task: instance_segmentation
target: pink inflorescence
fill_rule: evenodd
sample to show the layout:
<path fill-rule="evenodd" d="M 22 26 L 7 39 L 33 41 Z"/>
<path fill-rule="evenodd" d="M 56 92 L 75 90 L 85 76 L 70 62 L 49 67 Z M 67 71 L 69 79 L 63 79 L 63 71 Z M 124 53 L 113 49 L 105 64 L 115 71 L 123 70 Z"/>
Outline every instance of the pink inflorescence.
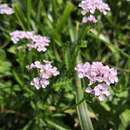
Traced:
<path fill-rule="evenodd" d="M 35 35 L 32 37 L 32 41 L 31 44 L 29 44 L 27 45 L 30 50 L 34 48 L 35 49 L 39 52 L 43 51 L 44 52 L 48 49 L 46 47 L 50 45 L 48 44 L 50 41 L 48 38 L 48 37 L 43 36 L 39 35 Z"/>
<path fill-rule="evenodd" d="M 49 42 L 50 42 L 49 38 L 45 36 L 37 35 L 33 32 L 27 31 L 17 31 L 19 30 L 12 32 L 10 33 L 11 39 L 15 44 L 19 42 L 21 40 L 25 39 L 30 41 L 30 42 L 27 46 L 29 49 L 30 50 L 34 48 L 35 49 L 39 52 L 44 52 L 48 49 L 45 47 L 49 46 Z"/>
<path fill-rule="evenodd" d="M 51 77 L 59 75 L 59 72 L 56 67 L 52 66 L 51 62 L 49 61 L 44 61 L 44 64 L 40 63 L 42 62 L 36 61 L 35 62 L 27 66 L 27 67 L 29 70 L 36 69 L 38 70 L 39 76 L 34 78 L 31 82 L 31 85 L 35 86 L 36 89 L 45 88 L 49 85 L 49 80 Z"/>
<path fill-rule="evenodd" d="M 97 21 L 94 15 L 96 12 L 97 11 L 98 11 L 103 14 L 106 15 L 109 10 L 110 12 L 110 8 L 109 5 L 103 2 L 103 0 L 82 0 L 80 4 L 79 3 L 79 7 L 83 8 L 82 9 L 81 14 L 82 12 L 83 17 L 84 16 L 82 21 L 84 22 L 82 23 L 88 23 L 88 22 L 92 23 L 96 23 Z M 86 16 L 87 15 L 89 16 Z"/>
<path fill-rule="evenodd" d="M 34 32 L 28 31 L 20 31 L 16 30 L 16 31 L 10 33 L 11 39 L 15 44 L 19 42 L 19 41 L 24 39 L 31 40 L 33 38 L 34 34 Z"/>
<path fill-rule="evenodd" d="M 93 94 L 99 98 L 99 100 L 104 100 L 105 98 L 106 97 L 110 95 L 109 91 L 108 90 L 109 85 L 112 84 L 117 83 L 118 81 L 117 72 L 118 71 L 113 68 L 108 67 L 110 66 L 104 65 L 100 62 L 92 62 L 92 64 L 91 64 L 87 62 L 84 64 L 78 64 L 75 69 L 78 73 L 79 78 L 87 78 L 89 81 L 89 86 L 86 90 L 87 93 L 89 93 Z M 92 87 L 95 86 L 94 88 Z"/>
<path fill-rule="evenodd" d="M 0 4 L 0 14 L 3 14 L 10 15 L 14 13 L 13 9 L 6 4 Z"/>

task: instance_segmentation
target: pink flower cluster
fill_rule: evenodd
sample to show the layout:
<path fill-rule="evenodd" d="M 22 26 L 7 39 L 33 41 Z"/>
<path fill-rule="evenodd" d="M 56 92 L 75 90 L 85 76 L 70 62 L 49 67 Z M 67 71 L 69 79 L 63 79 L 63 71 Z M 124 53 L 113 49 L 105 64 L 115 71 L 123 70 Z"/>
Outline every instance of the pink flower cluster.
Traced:
<path fill-rule="evenodd" d="M 33 32 L 25 31 L 17 31 L 19 30 L 12 32 L 10 33 L 11 39 L 15 44 L 19 42 L 20 40 L 25 39 L 30 41 L 30 42 L 27 46 L 29 49 L 30 50 L 34 48 L 35 49 L 39 52 L 45 52 L 47 50 L 46 47 L 49 46 L 50 39 L 49 41 L 48 37 L 39 35 L 37 35 Z"/>
<path fill-rule="evenodd" d="M 35 35 L 32 37 L 32 41 L 31 44 L 29 44 L 27 45 L 30 50 L 34 48 L 35 49 L 39 52 L 44 52 L 48 49 L 45 47 L 49 46 L 49 43 L 50 41 L 47 37 L 39 35 Z"/>
<path fill-rule="evenodd" d="M 80 4 L 79 5 L 80 8 L 81 6 L 82 10 L 81 12 L 84 17 L 83 18 L 82 22 L 85 23 L 96 23 L 97 21 L 95 16 L 93 15 L 97 12 L 95 11 L 98 11 L 103 14 L 106 15 L 109 10 L 110 12 L 110 9 L 108 5 L 109 4 L 104 3 L 103 0 L 82 0 Z"/>
<path fill-rule="evenodd" d="M 28 31 L 20 31 L 16 30 L 16 31 L 10 33 L 11 39 L 15 44 L 19 42 L 19 41 L 24 39 L 31 40 L 33 38 L 34 34 L 34 32 Z"/>
<path fill-rule="evenodd" d="M 98 97 L 101 100 L 110 95 L 108 91 L 108 88 L 110 84 L 113 84 L 118 82 L 117 71 L 113 68 L 108 67 L 110 66 L 104 65 L 100 62 L 92 62 L 92 64 L 91 64 L 87 62 L 84 64 L 78 64 L 75 69 L 78 73 L 79 78 L 85 78 L 85 77 L 89 80 L 90 84 L 89 82 L 89 87 L 86 90 L 86 92 L 91 93 Z M 90 87 L 91 85 L 92 87 L 95 83 L 97 85 L 94 88 Z M 99 93 L 100 91 L 100 95 Z"/>
<path fill-rule="evenodd" d="M 36 87 L 36 89 L 40 89 L 42 86 L 42 88 L 46 88 L 47 86 L 48 84 L 49 86 L 49 80 L 51 77 L 59 75 L 59 72 L 56 67 L 53 67 L 50 61 L 44 61 L 44 64 L 40 63 L 42 62 L 36 61 L 35 62 L 27 66 L 27 67 L 29 70 L 33 69 L 37 69 L 39 74 L 39 76 L 34 78 L 31 82 L 31 86 L 32 85 Z"/>
<path fill-rule="evenodd" d="M 48 84 L 49 86 L 49 79 L 54 76 L 56 76 L 60 73 L 59 72 L 56 67 L 53 67 L 51 63 L 52 62 L 46 61 L 45 60 L 43 65 L 41 62 L 37 61 L 35 61 L 35 62 L 27 66 L 27 67 L 29 70 L 33 69 L 37 69 L 38 71 L 39 76 L 32 79 L 34 80 L 31 81 L 31 85 L 35 86 L 37 88 L 35 89 L 40 89 L 41 87 L 43 88 L 47 87 Z M 46 37 L 45 36 L 37 35 L 33 32 L 27 31 L 15 31 L 10 33 L 11 39 L 15 44 L 19 42 L 21 40 L 25 39 L 30 41 L 30 42 L 27 46 L 29 49 L 30 50 L 34 48 L 35 49 L 39 52 L 44 52 L 46 51 L 46 47 L 50 45 L 49 44 L 50 40 Z"/>
<path fill-rule="evenodd" d="M 0 14 L 3 14 L 10 15 L 14 13 L 13 9 L 11 8 L 6 4 L 0 4 Z"/>

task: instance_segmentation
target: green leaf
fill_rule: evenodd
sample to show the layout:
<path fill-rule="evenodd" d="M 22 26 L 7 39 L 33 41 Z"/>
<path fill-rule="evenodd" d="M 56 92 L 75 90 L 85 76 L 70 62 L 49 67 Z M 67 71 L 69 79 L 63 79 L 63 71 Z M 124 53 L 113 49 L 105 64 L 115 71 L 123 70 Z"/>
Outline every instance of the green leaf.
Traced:
<path fill-rule="evenodd" d="M 91 120 L 89 116 L 89 113 L 86 102 L 85 101 L 81 102 L 83 100 L 84 98 L 84 93 L 82 89 L 81 81 L 76 74 L 75 78 L 76 76 L 75 81 L 76 79 L 76 104 L 78 104 L 76 108 L 77 108 L 77 111 L 81 127 L 82 130 L 93 130 L 93 128 Z M 78 56 L 77 61 L 78 64 L 80 60 L 80 59 Z M 80 101 L 81 103 L 79 104 Z"/>
<path fill-rule="evenodd" d="M 0 47 L 0 60 L 4 60 L 6 57 L 6 52 L 2 49 Z"/>
<path fill-rule="evenodd" d="M 23 86 L 23 83 L 20 77 L 19 78 L 19 74 L 14 70 L 13 69 L 13 73 L 15 80 L 21 85 L 19 86 Z"/>
<path fill-rule="evenodd" d="M 3 76 L 7 74 L 8 75 L 10 73 L 11 63 L 7 61 L 0 60 L 0 75 L 4 75 Z"/>
<path fill-rule="evenodd" d="M 126 109 L 125 111 L 121 113 L 120 117 L 121 123 L 119 127 L 119 130 L 125 130 L 126 128 L 130 123 L 130 109 Z"/>
<path fill-rule="evenodd" d="M 15 2 L 13 5 L 13 7 L 15 11 L 15 15 L 17 19 L 19 24 L 22 28 L 24 30 L 26 30 L 25 24 L 26 25 L 25 23 L 26 19 L 25 21 L 26 16 L 25 18 L 23 11 L 22 12 L 21 8 L 19 4 Z"/>
<path fill-rule="evenodd" d="M 72 79 L 64 78 L 63 78 L 59 80 L 53 84 L 53 89 L 54 87 L 55 91 L 59 91 L 62 87 L 63 88 L 67 91 L 68 90 L 70 90 L 70 86 L 68 89 L 67 85 L 68 87 L 69 85 L 72 81 Z"/>
<path fill-rule="evenodd" d="M 27 0 L 27 17 L 28 23 L 27 21 L 28 25 L 28 28 L 30 28 L 31 15 L 32 5 L 31 6 L 32 1 L 31 0 Z"/>
<path fill-rule="evenodd" d="M 22 130 L 28 130 L 29 128 L 32 124 L 32 120 L 30 120 L 24 127 Z"/>
<path fill-rule="evenodd" d="M 46 119 L 47 124 L 52 127 L 56 129 L 57 130 L 71 130 L 71 129 L 67 127 L 63 124 L 60 122 L 56 120 Z"/>
<path fill-rule="evenodd" d="M 97 39 L 101 41 L 110 49 L 114 56 L 116 61 L 118 61 L 120 57 L 119 50 L 115 45 L 111 43 L 109 38 L 103 34 L 99 34 L 96 30 L 92 29 L 91 31 L 92 35 L 91 36 L 96 38 Z"/>
<path fill-rule="evenodd" d="M 67 20 L 68 20 L 71 13 L 74 9 L 74 5 L 70 2 L 67 2 L 67 4 L 62 16 L 60 17 L 57 23 L 56 29 L 58 33 L 59 32 L 62 31 L 64 27 L 66 24 Z"/>
<path fill-rule="evenodd" d="M 17 53 L 16 46 L 10 46 L 12 47 L 8 48 L 8 52 L 13 53 L 11 54 L 16 54 Z"/>

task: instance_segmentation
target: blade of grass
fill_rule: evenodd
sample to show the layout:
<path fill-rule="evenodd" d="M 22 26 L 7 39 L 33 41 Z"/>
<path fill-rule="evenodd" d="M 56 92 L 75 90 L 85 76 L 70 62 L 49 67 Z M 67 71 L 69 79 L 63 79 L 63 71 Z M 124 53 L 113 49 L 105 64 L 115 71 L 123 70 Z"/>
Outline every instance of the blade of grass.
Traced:
<path fill-rule="evenodd" d="M 124 56 L 129 59 L 130 57 L 130 56 L 121 49 L 116 46 L 110 42 L 109 38 L 106 37 L 102 34 L 97 34 L 99 33 L 95 30 L 91 30 L 91 33 L 93 33 L 88 35 L 90 35 L 94 38 L 95 38 L 103 42 L 111 51 L 118 60 L 119 54 L 119 52 Z"/>
<path fill-rule="evenodd" d="M 68 128 L 67 128 L 62 124 L 56 121 L 54 121 L 50 119 L 46 119 L 47 124 L 52 127 L 56 129 L 57 130 L 72 130 Z"/>
<path fill-rule="evenodd" d="M 23 30 L 27 30 L 26 29 L 25 25 L 24 22 L 23 18 L 24 20 L 24 16 L 22 12 L 23 11 L 21 11 L 19 6 L 18 3 L 14 3 L 16 4 L 13 4 L 13 7 L 15 11 L 15 15 L 17 19 L 19 24 L 22 28 Z"/>
<path fill-rule="evenodd" d="M 44 4 L 42 0 L 39 0 L 38 5 L 37 12 L 36 19 L 39 25 L 40 21 L 40 18 L 42 15 L 41 16 L 42 12 L 45 12 L 45 9 Z"/>
<path fill-rule="evenodd" d="M 30 25 L 31 17 L 31 11 L 32 9 L 31 0 L 27 0 L 27 17 L 28 23 L 27 21 L 28 25 L 29 30 L 30 29 Z"/>
<path fill-rule="evenodd" d="M 74 5 L 70 2 L 67 2 L 67 4 L 63 13 L 63 14 L 59 19 L 57 23 L 56 28 L 57 32 L 58 32 L 62 31 L 71 13 L 74 9 Z"/>
<path fill-rule="evenodd" d="M 81 127 L 82 130 L 93 130 L 93 126 L 91 120 L 89 116 L 89 114 L 86 102 L 84 101 L 83 98 L 84 100 L 84 93 L 82 89 L 81 82 L 82 81 L 78 78 L 77 74 L 75 77 L 76 83 L 76 103 L 77 105 L 78 103 L 77 108 L 76 106 L 77 110 L 77 111 Z M 79 56 L 78 55 L 77 62 L 78 64 L 80 60 Z M 83 102 L 79 103 L 81 104 L 78 104 L 81 100 L 82 101 L 83 100 Z"/>
<path fill-rule="evenodd" d="M 14 69 L 12 72 L 15 79 L 21 87 L 22 85 L 23 87 L 23 82 L 16 71 Z"/>

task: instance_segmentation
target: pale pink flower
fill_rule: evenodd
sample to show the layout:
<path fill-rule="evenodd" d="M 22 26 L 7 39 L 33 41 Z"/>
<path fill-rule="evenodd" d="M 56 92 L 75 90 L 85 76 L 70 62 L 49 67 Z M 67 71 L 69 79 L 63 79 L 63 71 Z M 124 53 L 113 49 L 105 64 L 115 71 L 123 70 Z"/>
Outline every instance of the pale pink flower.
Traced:
<path fill-rule="evenodd" d="M 97 97 L 98 97 L 99 100 L 102 101 L 106 99 L 106 97 L 110 96 L 110 93 L 108 89 L 108 85 L 107 85 L 103 83 L 104 84 L 99 84 L 92 89 L 91 87 L 87 87 L 85 91 L 88 93 L 95 95 Z"/>
<path fill-rule="evenodd" d="M 41 78 L 42 77 L 37 77 L 33 79 L 30 84 L 33 86 L 35 86 L 36 89 L 45 88 L 49 85 L 49 80 Z"/>
<path fill-rule="evenodd" d="M 15 31 L 10 33 L 11 39 L 15 44 L 19 42 L 19 41 L 24 39 L 29 40 L 31 40 L 33 38 L 34 34 L 34 32 L 28 31 L 21 31 L 17 30 Z"/>
<path fill-rule="evenodd" d="M 119 82 L 118 81 L 117 72 L 114 68 L 110 68 L 107 66 L 103 68 L 106 68 L 104 70 L 105 72 L 104 77 L 104 81 L 107 82 L 105 83 L 109 85 L 112 84 Z"/>
<path fill-rule="evenodd" d="M 3 14 L 10 15 L 14 13 L 13 9 L 6 4 L 0 4 L 0 14 Z"/>
<path fill-rule="evenodd" d="M 35 62 L 30 64 L 30 65 L 27 66 L 27 69 L 31 70 L 32 69 L 41 69 L 42 67 L 42 65 L 40 61 L 35 61 Z"/>
<path fill-rule="evenodd" d="M 84 75 L 87 75 L 89 73 L 91 65 L 90 67 L 90 63 L 86 62 L 85 64 L 79 63 L 81 64 L 77 64 L 77 67 L 76 65 L 75 69 L 78 73 L 79 78 L 82 78 L 86 76 Z"/>
<path fill-rule="evenodd" d="M 106 15 L 108 11 L 109 13 L 110 9 L 109 5 L 103 2 L 103 0 L 82 0 L 80 4 L 79 3 L 79 8 L 80 6 L 82 10 L 81 11 L 82 15 L 84 16 L 83 19 L 83 23 L 91 22 L 92 23 L 96 23 L 97 21 L 95 17 L 94 18 L 94 13 L 95 15 L 96 11 L 98 11 L 103 14 Z M 85 15 L 89 15 L 90 16 L 85 16 Z"/>
<path fill-rule="evenodd" d="M 94 91 L 91 87 L 87 87 L 85 90 L 85 92 L 89 93 L 94 94 Z"/>
<path fill-rule="evenodd" d="M 98 100 L 102 100 L 101 101 L 105 99 L 105 97 L 111 96 L 110 95 L 110 91 L 109 93 L 108 86 L 105 84 L 97 84 L 99 85 L 95 86 L 94 91 L 94 95 L 98 97 L 100 99 Z"/>
<path fill-rule="evenodd" d="M 45 47 L 49 46 L 49 43 L 50 41 L 47 37 L 38 35 L 34 35 L 32 38 L 32 41 L 29 45 L 28 43 L 28 48 L 31 49 L 33 48 L 40 52 L 43 51 L 44 52 L 48 49 Z"/>
<path fill-rule="evenodd" d="M 43 88 L 45 88 L 48 84 L 49 86 L 49 79 L 53 77 L 54 75 L 54 77 L 60 74 L 59 73 L 59 72 L 56 67 L 52 66 L 51 62 L 49 61 L 44 61 L 44 64 L 38 61 L 35 61 L 35 62 L 27 66 L 27 67 L 30 71 L 32 69 L 36 69 L 38 70 L 38 74 L 39 76 L 35 78 L 31 81 L 31 85 L 35 86 L 37 90 L 38 89 L 42 87 Z"/>
<path fill-rule="evenodd" d="M 49 38 L 45 36 L 37 35 L 33 32 L 27 31 L 20 31 L 16 30 L 16 31 L 10 33 L 11 39 L 15 44 L 19 42 L 21 40 L 25 39 L 30 41 L 30 43 L 26 46 L 30 49 L 28 50 L 35 49 L 39 52 L 44 52 L 48 49 L 45 47 L 49 46 L 49 42 L 50 42 Z"/>
<path fill-rule="evenodd" d="M 91 64 L 87 62 L 84 64 L 78 64 L 75 69 L 77 71 L 79 78 L 87 78 L 89 81 L 90 82 L 88 87 L 87 87 L 85 91 L 88 93 L 89 93 L 93 94 L 99 98 L 99 100 L 101 100 L 106 99 L 104 98 L 110 95 L 110 94 L 108 90 L 109 85 L 112 84 L 117 83 L 118 81 L 117 72 L 118 71 L 113 68 L 108 67 L 110 66 L 104 65 L 100 62 L 92 62 L 92 64 Z"/>
<path fill-rule="evenodd" d="M 97 11 L 99 11 L 99 12 L 104 14 L 105 16 L 109 10 L 110 12 L 110 6 L 109 8 L 108 4 L 104 3 L 103 0 L 82 0 L 80 4 L 79 3 L 79 7 L 83 8 L 82 9 L 82 14 L 84 15 L 88 13 L 93 14 Z"/>
<path fill-rule="evenodd" d="M 90 84 L 98 82 L 104 82 L 109 85 L 118 82 L 117 73 L 117 71 L 113 68 L 111 68 L 102 64 L 101 62 L 92 62 L 92 64 L 90 64 L 87 62 L 84 64 L 78 64 L 75 69 L 78 72 L 79 78 L 83 78 L 85 77 L 89 79 L 90 83 Z"/>
<path fill-rule="evenodd" d="M 82 23 L 96 23 L 97 22 L 97 18 L 96 20 L 95 16 L 91 15 L 89 16 L 84 16 L 82 20 Z"/>

